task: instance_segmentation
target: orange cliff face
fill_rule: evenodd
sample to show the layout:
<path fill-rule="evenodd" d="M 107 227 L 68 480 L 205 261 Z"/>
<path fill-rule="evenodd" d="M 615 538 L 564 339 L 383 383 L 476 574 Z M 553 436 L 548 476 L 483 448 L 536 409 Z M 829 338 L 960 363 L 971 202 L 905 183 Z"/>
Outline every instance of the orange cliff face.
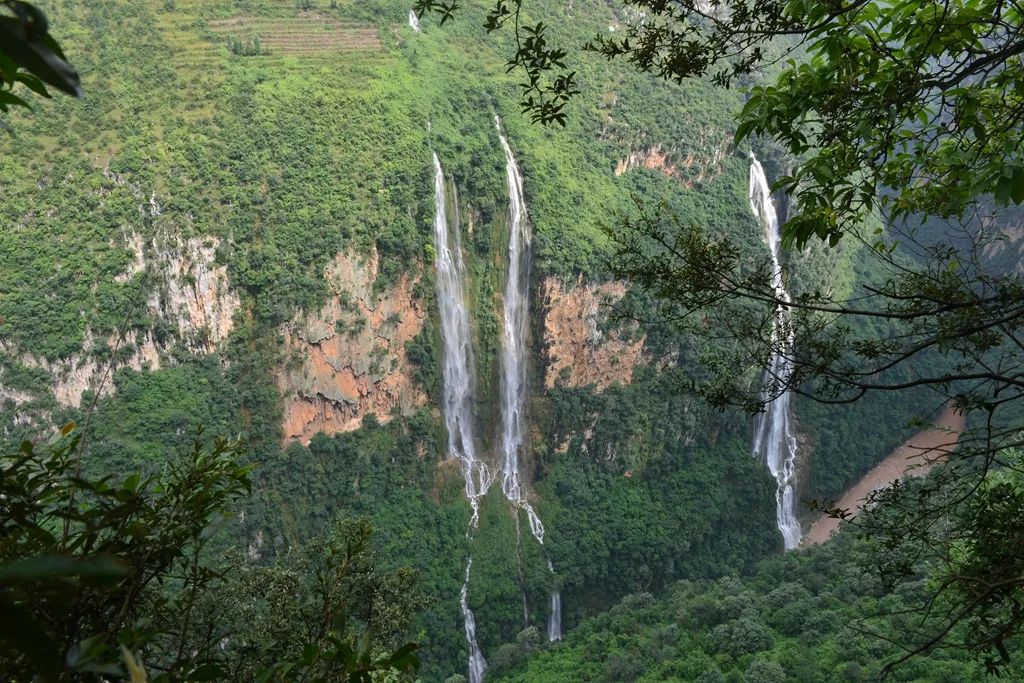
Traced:
<path fill-rule="evenodd" d="M 359 429 L 366 414 L 374 413 L 381 423 L 390 421 L 394 410 L 405 416 L 426 403 L 426 396 L 414 382 L 411 367 L 406 357 L 405 345 L 423 329 L 425 314 L 422 303 L 414 298 L 413 289 L 419 278 L 419 274 L 406 274 L 394 285 L 378 293 L 373 293 L 379 265 L 375 250 L 368 258 L 340 252 L 324 271 L 332 295 L 318 312 L 285 324 L 282 329 L 287 358 L 278 375 L 278 385 L 284 400 L 283 432 L 285 441 L 298 440 L 306 444 L 318 431 L 333 434 Z"/>
<path fill-rule="evenodd" d="M 415 383 L 404 345 L 422 331 L 426 314 L 423 303 L 412 294 L 420 275 L 404 275 L 396 284 L 376 294 L 373 290 L 378 264 L 376 252 L 366 258 L 341 252 L 324 271 L 332 295 L 318 312 L 293 320 L 282 327 L 287 359 L 278 372 L 278 386 L 284 401 L 283 440 L 307 443 L 317 433 L 335 434 L 359 429 L 365 416 L 373 412 L 381 422 L 388 422 L 394 413 L 406 415 L 427 404 L 427 397 Z M 540 286 L 544 320 L 545 386 L 592 387 L 599 392 L 616 383 L 630 383 L 636 366 L 649 361 L 643 349 L 644 337 L 631 338 L 624 330 L 601 331 L 611 305 L 623 297 L 627 288 L 623 282 L 564 285 L 555 278 L 546 278 Z"/>
<path fill-rule="evenodd" d="M 544 343 L 546 351 L 545 387 L 551 390 L 554 386 L 581 387 L 591 385 L 599 392 L 615 383 L 627 384 L 631 382 L 635 368 L 647 359 L 643 350 L 644 340 L 642 336 L 634 340 L 620 330 L 602 331 L 601 326 L 610 313 L 609 307 L 625 295 L 627 287 L 622 281 L 597 284 L 584 284 L 581 279 L 573 286 L 567 287 L 555 278 L 547 277 L 541 287 L 544 315 Z"/>

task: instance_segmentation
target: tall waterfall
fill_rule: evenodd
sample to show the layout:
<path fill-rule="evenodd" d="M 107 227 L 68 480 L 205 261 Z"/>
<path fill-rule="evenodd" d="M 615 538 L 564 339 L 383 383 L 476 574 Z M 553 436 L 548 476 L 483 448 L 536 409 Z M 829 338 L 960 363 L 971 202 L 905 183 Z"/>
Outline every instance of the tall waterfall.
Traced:
<path fill-rule="evenodd" d="M 465 304 L 464 267 L 459 229 L 449 230 L 447 215 L 444 176 L 438 157 L 434 153 L 435 183 L 435 212 L 434 227 L 435 261 L 443 352 L 442 372 L 443 376 L 443 403 L 442 410 L 448 434 L 448 455 L 460 461 L 465 482 L 465 491 L 473 510 L 471 525 L 475 529 L 479 519 L 479 500 L 487 491 L 494 478 L 485 464 L 476 457 L 473 424 L 473 392 L 472 353 L 469 315 Z"/>
<path fill-rule="evenodd" d="M 506 168 L 509 196 L 510 236 L 508 254 L 508 272 L 504 296 L 504 315 L 501 354 L 502 379 L 501 388 L 502 421 L 501 444 L 501 488 L 507 499 L 527 513 L 532 535 L 543 545 L 544 531 L 543 524 L 527 500 L 520 473 L 520 452 L 525 444 L 526 364 L 526 341 L 529 310 L 528 283 L 528 252 L 531 236 L 523 193 L 522 179 L 512 151 L 502 131 L 500 118 L 495 115 L 495 123 L 506 158 Z"/>
<path fill-rule="evenodd" d="M 420 33 L 420 22 L 415 10 L 409 10 L 408 21 L 409 25 L 415 33 Z"/>
<path fill-rule="evenodd" d="M 766 404 L 764 412 L 756 418 L 753 452 L 756 457 L 763 458 L 770 472 L 776 481 L 777 525 L 783 536 L 786 550 L 797 548 L 801 539 L 801 529 L 795 513 L 794 477 L 797 452 L 797 441 L 790 424 L 791 410 L 791 392 L 787 390 Z M 772 263 L 771 283 L 778 299 L 788 303 L 791 299 L 785 287 L 779 257 L 781 236 L 779 220 L 763 168 L 751 151 L 749 179 L 749 198 L 752 211 L 764 227 Z M 762 381 L 762 397 L 768 400 L 775 384 L 787 382 L 792 370 L 792 361 L 787 355 L 791 349 L 794 341 L 787 308 L 780 304 L 775 313 L 771 338 L 773 351 Z"/>
<path fill-rule="evenodd" d="M 487 491 L 494 477 L 476 456 L 473 428 L 473 368 L 469 317 L 465 302 L 464 269 L 459 226 L 452 230 L 448 226 L 444 174 L 436 152 L 433 157 L 435 175 L 434 186 L 435 198 L 434 237 L 436 275 L 443 350 L 443 401 L 442 410 L 448 434 L 448 457 L 459 459 L 464 479 L 466 496 L 472 506 L 472 515 L 467 535 L 479 524 L 479 500 Z M 476 639 L 474 615 L 468 605 L 467 595 L 472 558 L 468 558 L 460 599 L 469 653 L 469 683 L 481 683 L 486 665 Z"/>

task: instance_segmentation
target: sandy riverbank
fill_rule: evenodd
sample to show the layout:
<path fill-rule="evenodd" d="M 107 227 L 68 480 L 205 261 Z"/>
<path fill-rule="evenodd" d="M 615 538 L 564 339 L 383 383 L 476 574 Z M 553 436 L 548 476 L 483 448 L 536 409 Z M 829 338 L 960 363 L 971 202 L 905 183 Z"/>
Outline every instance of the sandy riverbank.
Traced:
<path fill-rule="evenodd" d="M 934 426 L 916 434 L 895 450 L 844 494 L 837 504 L 839 508 L 848 510 L 856 516 L 869 494 L 877 488 L 884 487 L 905 476 L 921 476 L 936 464 L 945 460 L 955 450 L 958 438 L 965 426 L 965 417 L 948 407 L 934 422 Z M 802 546 L 820 544 L 829 539 L 840 525 L 840 520 L 829 517 L 820 517 L 811 527 L 802 540 Z"/>

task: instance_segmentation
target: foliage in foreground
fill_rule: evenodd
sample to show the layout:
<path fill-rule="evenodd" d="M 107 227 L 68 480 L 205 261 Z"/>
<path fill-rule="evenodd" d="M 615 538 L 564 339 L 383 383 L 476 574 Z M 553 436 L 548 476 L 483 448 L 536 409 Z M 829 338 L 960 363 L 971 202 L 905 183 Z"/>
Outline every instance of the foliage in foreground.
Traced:
<path fill-rule="evenodd" d="M 157 477 L 89 478 L 80 475 L 77 437 L 69 437 L 71 424 L 49 444 L 23 443 L 19 452 L 0 457 L 0 676 L 5 681 L 130 680 L 134 681 L 327 680 L 369 681 L 383 672 L 414 671 L 418 666 L 414 644 L 396 645 L 420 599 L 411 570 L 380 572 L 369 548 L 370 526 L 364 521 L 342 522 L 326 539 L 284 556 L 274 566 L 257 566 L 239 555 L 211 559 L 210 545 L 218 529 L 230 523 L 230 511 L 249 491 L 249 468 L 238 465 L 239 443 L 217 439 L 209 448 L 196 441 L 190 452 Z"/>
<path fill-rule="evenodd" d="M 76 96 L 82 93 L 78 73 L 68 62 L 60 46 L 49 33 L 48 22 L 44 13 L 32 4 L 18 0 L 3 0 L 0 4 L 0 112 L 8 112 L 11 106 L 29 107 L 29 103 L 13 90 L 18 83 L 42 97 L 50 98 L 47 85 Z M 7 127 L 1 120 L 0 127 Z"/>

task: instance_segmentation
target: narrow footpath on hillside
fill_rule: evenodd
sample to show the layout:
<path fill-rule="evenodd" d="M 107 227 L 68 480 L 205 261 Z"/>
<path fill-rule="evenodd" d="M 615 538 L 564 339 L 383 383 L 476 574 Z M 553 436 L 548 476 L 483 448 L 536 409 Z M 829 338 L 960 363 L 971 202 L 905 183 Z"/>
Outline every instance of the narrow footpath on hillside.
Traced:
<path fill-rule="evenodd" d="M 849 510 L 854 517 L 859 513 L 867 498 L 874 490 L 885 487 L 906 476 L 922 476 L 937 464 L 945 461 L 956 449 L 959 437 L 965 426 L 965 416 L 948 406 L 934 422 L 932 427 L 917 433 L 905 442 L 868 473 L 855 485 L 846 491 L 837 504 L 837 508 Z M 804 537 L 802 547 L 824 543 L 838 530 L 841 520 L 832 517 L 824 516 L 814 522 Z"/>

